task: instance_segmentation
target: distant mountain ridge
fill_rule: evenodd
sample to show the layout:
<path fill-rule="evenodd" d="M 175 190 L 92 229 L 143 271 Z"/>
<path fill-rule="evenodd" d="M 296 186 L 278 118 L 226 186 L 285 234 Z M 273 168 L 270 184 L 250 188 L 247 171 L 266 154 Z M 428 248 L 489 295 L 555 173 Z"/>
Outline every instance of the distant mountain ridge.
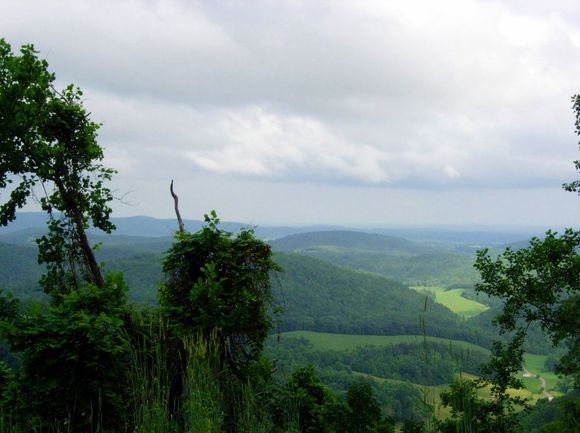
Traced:
<path fill-rule="evenodd" d="M 386 234 L 386 230 L 350 230 L 330 226 L 306 227 L 256 227 L 257 236 L 269 242 L 275 251 L 292 252 L 318 258 L 334 264 L 375 273 L 412 285 L 450 287 L 471 287 L 478 277 L 472 266 L 476 247 L 469 243 L 421 241 L 421 236 L 416 234 L 413 240 Z M 117 229 L 111 236 L 93 230 L 90 234 L 93 242 L 102 244 L 98 255 L 111 267 L 112 261 L 119 261 L 124 266 L 116 266 L 121 270 L 131 272 L 132 266 L 131 261 L 135 254 L 154 254 L 159 256 L 170 247 L 177 222 L 172 219 L 158 219 L 142 216 L 141 217 L 111 218 Z M 46 216 L 41 213 L 20 213 L 15 221 L 0 230 L 0 243 L 36 247 L 34 240 L 46 232 L 45 223 Z M 442 236 L 464 236 L 467 241 L 486 237 L 483 232 L 467 233 L 458 230 L 457 233 L 441 232 Z M 487 243 L 493 250 L 499 246 L 495 242 L 511 236 L 491 233 Z M 222 229 L 235 232 L 245 225 L 235 222 L 222 222 Z M 186 220 L 186 230 L 195 231 L 204 226 L 200 220 Z M 155 264 L 155 271 L 145 270 L 158 279 L 159 266 Z M 436 231 L 427 233 L 417 230 L 430 238 Z M 152 286 L 141 277 L 142 285 Z M 401 230 L 392 230 L 397 233 L 406 233 Z"/>
<path fill-rule="evenodd" d="M 177 229 L 177 223 L 175 219 L 159 219 L 147 216 L 133 216 L 131 217 L 112 217 L 111 221 L 116 225 L 115 236 L 119 235 L 145 237 L 172 237 Z M 274 239 L 297 233 L 313 231 L 335 230 L 341 227 L 331 225 L 289 226 L 258 226 L 246 223 L 222 221 L 221 228 L 227 231 L 235 232 L 243 227 L 255 229 L 257 236 L 263 239 Z M 46 224 L 46 214 L 39 212 L 22 212 L 17 214 L 16 220 L 4 227 L 0 227 L 0 236 L 7 234 L 24 230 L 39 229 L 45 230 Z M 185 219 L 184 223 L 187 231 L 194 232 L 200 229 L 204 222 L 200 220 Z"/>
<path fill-rule="evenodd" d="M 243 227 L 255 227 L 257 236 L 266 240 L 272 240 L 299 233 L 329 231 L 352 231 L 377 234 L 402 238 L 407 240 L 430 243 L 459 244 L 474 247 L 500 245 L 519 242 L 535 236 L 541 236 L 544 232 L 538 229 L 502 230 L 476 228 L 472 229 L 460 227 L 456 228 L 420 227 L 395 228 L 359 227 L 349 227 L 319 224 L 314 225 L 296 226 L 257 225 L 249 223 L 231 222 L 223 221 L 222 226 L 223 230 L 236 231 Z M 117 227 L 115 235 L 154 237 L 172 237 L 178 227 L 174 218 L 160 219 L 147 216 L 133 216 L 131 217 L 112 217 L 112 221 Z M 46 227 L 46 214 L 39 212 L 19 212 L 15 221 L 11 223 L 6 227 L 0 227 L 0 235 L 26 229 Z M 202 220 L 186 219 L 184 223 L 188 231 L 197 231 L 203 224 Z"/>

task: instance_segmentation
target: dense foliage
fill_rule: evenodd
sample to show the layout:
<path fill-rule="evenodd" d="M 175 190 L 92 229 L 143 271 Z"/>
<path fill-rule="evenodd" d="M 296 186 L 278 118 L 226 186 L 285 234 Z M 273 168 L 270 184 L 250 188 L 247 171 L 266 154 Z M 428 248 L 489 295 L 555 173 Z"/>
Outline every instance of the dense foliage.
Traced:
<path fill-rule="evenodd" d="M 213 214 L 206 217 L 206 226 L 196 233 L 178 232 L 174 243 L 164 259 L 163 268 L 167 280 L 160 289 L 160 303 L 176 335 L 199 334 L 206 337 L 215 331 L 222 349 L 222 355 L 236 374 L 241 374 L 253 362 L 259 358 L 264 342 L 272 325 L 270 310 L 272 298 L 270 287 L 270 272 L 279 269 L 272 259 L 269 245 L 255 238 L 252 230 L 243 230 L 235 236 L 218 228 L 219 219 Z"/>
<path fill-rule="evenodd" d="M 509 433 L 518 431 L 517 424 L 513 418 L 505 417 L 502 403 L 496 400 L 487 400 L 481 399 L 478 395 L 478 391 L 484 384 L 476 381 L 458 379 L 451 382 L 449 389 L 441 395 L 443 405 L 451 407 L 451 414 L 449 418 L 445 420 L 437 422 L 437 430 L 443 433 L 471 432 L 476 433 Z"/>
<path fill-rule="evenodd" d="M 42 187 L 43 194 L 39 200 L 42 208 L 49 215 L 48 234 L 39 239 L 39 261 L 47 264 L 47 271 L 41 280 L 44 290 L 55 295 L 69 292 L 85 281 L 91 281 L 101 288 L 105 283 L 86 233 L 89 222 L 95 227 L 109 233 L 115 228 L 109 220 L 111 210 L 108 204 L 113 195 L 106 185 L 114 171 L 102 166 L 103 152 L 96 140 L 97 123 L 91 121 L 81 99 L 82 92 L 71 84 L 59 92 L 54 86 L 55 75 L 48 70 L 48 63 L 38 57 L 32 45 L 23 46 L 18 54 L 14 54 L 6 41 L 0 39 L 0 177 L 0 188 L 12 187 L 7 201 L 0 206 L 0 225 L 5 225 L 16 218 L 16 210 L 24 206 L 30 197 L 35 195 L 35 187 Z M 12 185 L 17 178 L 18 184 Z"/>
<path fill-rule="evenodd" d="M 576 391 L 569 394 L 557 398 L 552 401 L 545 399 L 538 401 L 534 407 L 529 411 L 521 414 L 520 419 L 523 430 L 530 433 L 548 433 L 577 432 L 580 425 L 580 392 Z"/>
<path fill-rule="evenodd" d="M 389 416 L 383 417 L 379 402 L 376 397 L 374 389 L 369 382 L 358 380 L 349 383 L 343 403 L 323 384 L 312 366 L 308 366 L 296 369 L 288 380 L 287 385 L 282 388 L 274 409 L 275 425 L 277 429 L 292 427 L 297 428 L 300 432 L 319 433 L 331 432 L 344 433 L 394 433 L 394 419 Z M 288 418 L 288 414 L 294 412 L 294 417 Z"/>
<path fill-rule="evenodd" d="M 108 275 L 103 288 L 90 284 L 64 295 L 58 304 L 44 308 L 39 305 L 34 305 L 22 311 L 3 315 L 2 332 L 13 352 L 19 353 L 19 366 L 15 371 L 15 379 L 5 396 L 12 412 L 18 417 L 22 415 L 22 423 L 29 429 L 65 428 L 72 432 L 95 431 L 97 425 L 113 429 L 122 429 L 126 409 L 126 381 L 123 377 L 126 373 L 127 342 L 124 329 L 126 288 L 121 275 Z M 107 413 L 108 417 L 100 419 L 102 413 Z"/>
<path fill-rule="evenodd" d="M 548 334 L 554 344 L 563 342 L 569 350 L 562 359 L 558 369 L 562 373 L 575 375 L 578 387 L 580 382 L 580 304 L 580 231 L 568 229 L 561 236 L 549 231 L 544 239 L 532 239 L 529 247 L 515 251 L 509 249 L 495 259 L 491 258 L 485 250 L 480 253 L 475 265 L 481 272 L 483 282 L 476 287 L 481 291 L 505 300 L 503 309 L 496 319 L 503 332 L 514 331 L 525 332 L 529 323 L 537 322 Z"/>

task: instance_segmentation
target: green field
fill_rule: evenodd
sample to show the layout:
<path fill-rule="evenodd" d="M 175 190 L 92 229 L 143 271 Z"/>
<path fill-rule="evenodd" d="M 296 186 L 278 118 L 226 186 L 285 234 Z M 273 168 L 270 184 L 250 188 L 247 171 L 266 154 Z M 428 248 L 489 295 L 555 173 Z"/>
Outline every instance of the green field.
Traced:
<path fill-rule="evenodd" d="M 448 385 L 428 386 L 411 383 L 414 387 L 420 391 L 424 402 L 433 408 L 433 415 L 438 419 L 445 419 L 450 415 L 451 411 L 449 407 L 443 407 L 441 403 L 441 393 L 448 389 Z M 517 390 L 510 389 L 509 394 L 513 396 L 518 396 L 529 400 L 530 403 L 534 403 L 540 398 L 545 398 L 538 392 L 534 392 L 527 389 Z M 382 383 L 403 383 L 403 381 L 379 377 L 353 371 L 353 375 L 362 377 Z M 478 390 L 477 394 L 480 398 L 487 399 L 491 399 L 490 385 Z M 478 377 L 467 373 L 462 373 L 461 378 L 468 380 L 473 380 Z"/>
<path fill-rule="evenodd" d="M 436 302 L 448 308 L 455 313 L 464 317 L 469 318 L 477 315 L 487 310 L 489 307 L 473 300 L 467 299 L 462 296 L 464 289 L 453 289 L 449 290 L 439 287 L 416 286 L 415 286 L 409 288 L 421 292 L 425 292 L 433 294 Z"/>
<path fill-rule="evenodd" d="M 377 346 L 385 346 L 403 343 L 421 343 L 427 341 L 442 343 L 446 343 L 465 350 L 474 351 L 483 351 L 489 354 L 489 350 L 475 344 L 462 341 L 436 337 L 425 337 L 421 335 L 402 335 L 388 336 L 335 334 L 310 331 L 293 331 L 280 334 L 284 338 L 303 338 L 309 341 L 317 351 L 328 351 L 333 350 L 337 351 L 346 350 L 351 350 L 359 347 L 372 345 Z"/>
<path fill-rule="evenodd" d="M 545 370 L 544 365 L 547 356 L 526 353 L 524 356 L 524 366 L 535 376 L 536 374 L 545 379 L 547 391 L 554 395 L 559 395 L 559 393 L 554 391 L 558 383 L 559 379 L 555 373 Z M 530 386 L 533 390 L 539 392 L 540 388 L 539 380 L 534 377 L 529 378 L 524 378 L 523 380 L 526 387 Z"/>
<path fill-rule="evenodd" d="M 433 408 L 433 415 L 438 419 L 446 419 L 450 414 L 450 407 L 442 407 L 440 394 L 448 389 L 448 385 L 429 386 L 416 384 L 412 383 L 412 385 L 420 391 L 423 397 L 423 401 Z M 510 389 L 509 394 L 513 396 L 518 396 L 526 399 L 533 404 L 539 399 L 545 397 L 540 393 L 538 385 L 538 390 L 532 390 L 528 389 L 516 390 Z M 402 383 L 403 381 L 392 379 L 388 379 L 353 371 L 353 375 L 362 377 L 382 383 Z M 478 390 L 478 397 L 485 399 L 491 399 L 490 385 Z M 461 378 L 468 380 L 473 380 L 478 377 L 467 373 L 462 373 Z M 554 395 L 560 395 L 558 392 Z M 538 382 L 536 378 L 534 382 Z"/>
<path fill-rule="evenodd" d="M 467 342 L 436 337 L 425 337 L 421 335 L 404 335 L 388 336 L 336 334 L 308 331 L 293 331 L 280 334 L 282 338 L 303 338 L 309 341 L 315 350 L 322 351 L 337 351 L 352 350 L 360 347 L 372 345 L 377 346 L 385 346 L 403 343 L 421 343 L 426 340 L 439 343 L 444 342 L 467 351 L 483 351 L 489 354 L 489 350 L 477 345 Z M 561 395 L 555 389 L 559 378 L 553 373 L 544 370 L 544 362 L 547 356 L 525 353 L 524 358 L 525 366 L 534 376 L 527 378 L 521 377 L 526 388 L 522 390 L 513 390 L 512 394 L 527 398 L 533 401 L 545 397 L 541 394 L 540 382 L 534 375 L 539 374 L 546 380 L 547 391 L 554 396 Z M 445 387 L 427 387 L 420 385 L 415 385 L 428 394 L 432 402 L 437 406 L 438 402 L 438 394 L 435 390 L 441 391 Z M 480 397 L 489 397 L 489 390 L 484 389 L 480 390 Z M 471 378 L 475 377 L 464 372 L 464 377 Z M 376 379 L 384 381 L 391 380 L 372 376 Z"/>

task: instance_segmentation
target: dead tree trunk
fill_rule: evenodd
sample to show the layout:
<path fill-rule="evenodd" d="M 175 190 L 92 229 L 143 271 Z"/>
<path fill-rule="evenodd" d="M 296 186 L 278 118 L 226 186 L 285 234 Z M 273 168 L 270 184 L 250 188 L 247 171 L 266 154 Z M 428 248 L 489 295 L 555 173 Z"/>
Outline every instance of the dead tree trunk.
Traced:
<path fill-rule="evenodd" d="M 184 232 L 184 224 L 179 211 L 178 204 L 178 197 L 175 193 L 173 187 L 173 181 L 172 179 L 170 186 L 170 191 L 172 196 L 174 200 L 174 206 L 176 215 L 178 222 L 179 232 Z"/>

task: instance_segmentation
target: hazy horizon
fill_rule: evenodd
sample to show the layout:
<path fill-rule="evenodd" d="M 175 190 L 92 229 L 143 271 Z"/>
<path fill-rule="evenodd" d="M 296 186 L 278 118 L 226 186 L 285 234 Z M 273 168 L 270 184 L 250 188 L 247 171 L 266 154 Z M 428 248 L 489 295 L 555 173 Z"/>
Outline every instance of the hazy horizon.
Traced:
<path fill-rule="evenodd" d="M 542 233 L 548 230 L 560 231 L 569 227 L 577 229 L 580 227 L 578 224 L 570 226 L 538 225 L 513 225 L 505 224 L 501 225 L 469 224 L 384 224 L 362 223 L 337 223 L 327 222 L 305 223 L 274 223 L 268 222 L 258 223 L 250 221 L 223 219 L 218 211 L 218 216 L 223 224 L 237 224 L 267 228 L 318 228 L 326 230 L 330 229 L 362 230 L 423 230 L 469 232 L 478 232 L 523 234 Z M 44 217 L 43 212 L 31 211 L 22 211 L 17 214 L 17 220 L 5 227 L 0 227 L 0 232 L 20 230 L 14 226 L 30 226 L 23 218 L 39 216 Z M 178 224 L 175 216 L 159 217 L 144 214 L 119 216 L 112 214 L 112 220 L 137 219 L 143 218 L 172 223 Z M 182 215 L 187 230 L 187 222 L 203 222 L 203 216 L 193 217 Z M 44 224 L 30 225 L 36 227 L 44 226 Z"/>

